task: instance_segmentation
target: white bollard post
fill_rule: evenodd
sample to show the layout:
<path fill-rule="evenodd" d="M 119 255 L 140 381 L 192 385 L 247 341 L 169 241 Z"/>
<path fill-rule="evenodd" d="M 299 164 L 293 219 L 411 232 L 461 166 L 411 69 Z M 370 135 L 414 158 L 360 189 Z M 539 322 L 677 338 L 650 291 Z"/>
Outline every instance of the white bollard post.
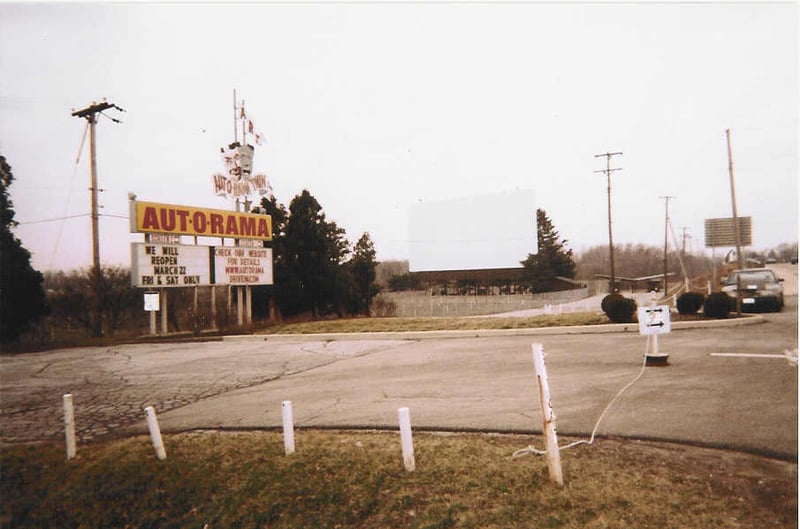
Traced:
<path fill-rule="evenodd" d="M 74 416 L 73 398 L 71 394 L 64 394 L 63 397 L 64 419 L 65 426 L 66 446 L 66 455 L 68 461 L 76 456 L 76 440 Z"/>
<path fill-rule="evenodd" d="M 155 409 L 151 406 L 147 406 L 145 410 L 148 426 L 153 446 L 155 450 L 157 458 L 160 460 L 166 459 L 166 453 L 157 419 Z"/>
<path fill-rule="evenodd" d="M 293 454 L 295 451 L 294 432 L 293 419 L 292 402 L 287 400 L 282 402 L 282 417 L 284 441 L 285 453 L 286 456 Z"/>
<path fill-rule="evenodd" d="M 543 430 L 546 440 L 546 456 L 550 479 L 563 486 L 563 478 L 560 459 L 560 454 L 557 437 L 556 428 L 556 417 L 550 402 L 550 393 L 546 367 L 544 361 L 542 344 L 533 343 L 532 346 L 534 365 L 539 387 L 540 407 L 541 407 L 543 423 Z"/>
<path fill-rule="evenodd" d="M 415 469 L 415 463 L 411 425 L 410 421 L 409 408 L 403 407 L 398 409 L 398 414 L 400 430 L 403 461 L 405 470 L 412 473 Z"/>

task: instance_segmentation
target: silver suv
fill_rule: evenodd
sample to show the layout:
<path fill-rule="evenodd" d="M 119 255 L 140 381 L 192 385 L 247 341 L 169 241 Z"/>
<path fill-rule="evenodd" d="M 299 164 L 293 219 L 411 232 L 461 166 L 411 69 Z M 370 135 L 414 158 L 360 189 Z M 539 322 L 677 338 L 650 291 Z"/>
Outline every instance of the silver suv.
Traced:
<path fill-rule="evenodd" d="M 737 288 L 741 288 L 742 311 L 767 309 L 780 312 L 784 304 L 782 278 L 778 278 L 773 270 L 765 268 L 756 269 L 743 269 L 733 271 L 723 282 L 722 291 L 729 295 L 735 300 L 737 295 Z"/>

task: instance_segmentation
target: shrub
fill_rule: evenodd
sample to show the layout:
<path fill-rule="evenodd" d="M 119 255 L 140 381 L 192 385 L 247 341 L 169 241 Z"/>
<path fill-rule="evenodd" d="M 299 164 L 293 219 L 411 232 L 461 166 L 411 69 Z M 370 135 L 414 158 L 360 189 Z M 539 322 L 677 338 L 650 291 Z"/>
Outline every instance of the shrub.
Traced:
<path fill-rule="evenodd" d="M 693 314 L 697 313 L 704 303 L 705 297 L 702 293 L 694 292 L 686 292 L 677 297 L 676 304 L 679 314 Z"/>
<path fill-rule="evenodd" d="M 728 295 L 723 292 L 716 292 L 711 294 L 707 297 L 703 306 L 703 314 L 708 317 L 717 318 L 727 318 L 729 313 L 733 308 L 734 302 Z"/>
<path fill-rule="evenodd" d="M 603 311 L 612 322 L 619 323 L 630 323 L 634 322 L 633 316 L 636 312 L 637 308 L 636 301 L 618 294 L 610 294 L 603 298 L 601 302 L 601 307 Z"/>
<path fill-rule="evenodd" d="M 373 300 L 371 311 L 371 316 L 378 317 L 395 317 L 397 313 L 397 306 L 395 302 L 378 293 L 378 295 Z"/>

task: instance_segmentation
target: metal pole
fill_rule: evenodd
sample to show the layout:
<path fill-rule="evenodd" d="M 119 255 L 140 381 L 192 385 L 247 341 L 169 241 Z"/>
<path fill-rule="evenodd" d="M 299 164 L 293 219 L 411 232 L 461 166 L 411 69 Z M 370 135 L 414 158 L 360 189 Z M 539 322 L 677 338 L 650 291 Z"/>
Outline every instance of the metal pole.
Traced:
<path fill-rule="evenodd" d="M 234 88 L 233 93 L 233 113 L 234 135 L 234 139 L 236 143 L 238 140 L 237 116 L 236 107 L 236 91 Z"/>

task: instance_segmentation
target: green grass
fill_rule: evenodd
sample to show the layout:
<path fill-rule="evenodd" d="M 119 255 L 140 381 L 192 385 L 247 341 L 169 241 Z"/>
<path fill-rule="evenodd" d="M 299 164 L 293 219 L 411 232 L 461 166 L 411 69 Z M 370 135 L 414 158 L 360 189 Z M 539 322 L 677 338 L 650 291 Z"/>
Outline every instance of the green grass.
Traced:
<path fill-rule="evenodd" d="M 560 315 L 545 315 L 533 317 L 471 317 L 449 318 L 366 318 L 336 319 L 273 325 L 258 332 L 273 334 L 359 333 L 364 332 L 401 332 L 451 330 L 474 330 L 536 328 L 562 326 L 593 325 L 609 323 L 608 317 L 601 313 L 586 312 Z"/>
<path fill-rule="evenodd" d="M 62 444 L 2 446 L 0 461 L 1 526 L 12 528 L 283 528 L 523 528 L 686 527 L 707 529 L 741 527 L 796 528 L 797 516 L 797 484 L 796 465 L 737 454 L 670 445 L 608 440 L 562 452 L 565 484 L 562 488 L 549 481 L 545 459 L 532 457 L 512 459 L 510 454 L 535 440 L 529 437 L 515 436 L 415 434 L 416 473 L 403 471 L 397 433 L 297 431 L 297 454 L 284 456 L 281 434 L 272 432 L 231 433 L 209 432 L 165 436 L 168 460 L 156 461 L 147 436 L 80 447 L 78 459 L 65 463 Z"/>

